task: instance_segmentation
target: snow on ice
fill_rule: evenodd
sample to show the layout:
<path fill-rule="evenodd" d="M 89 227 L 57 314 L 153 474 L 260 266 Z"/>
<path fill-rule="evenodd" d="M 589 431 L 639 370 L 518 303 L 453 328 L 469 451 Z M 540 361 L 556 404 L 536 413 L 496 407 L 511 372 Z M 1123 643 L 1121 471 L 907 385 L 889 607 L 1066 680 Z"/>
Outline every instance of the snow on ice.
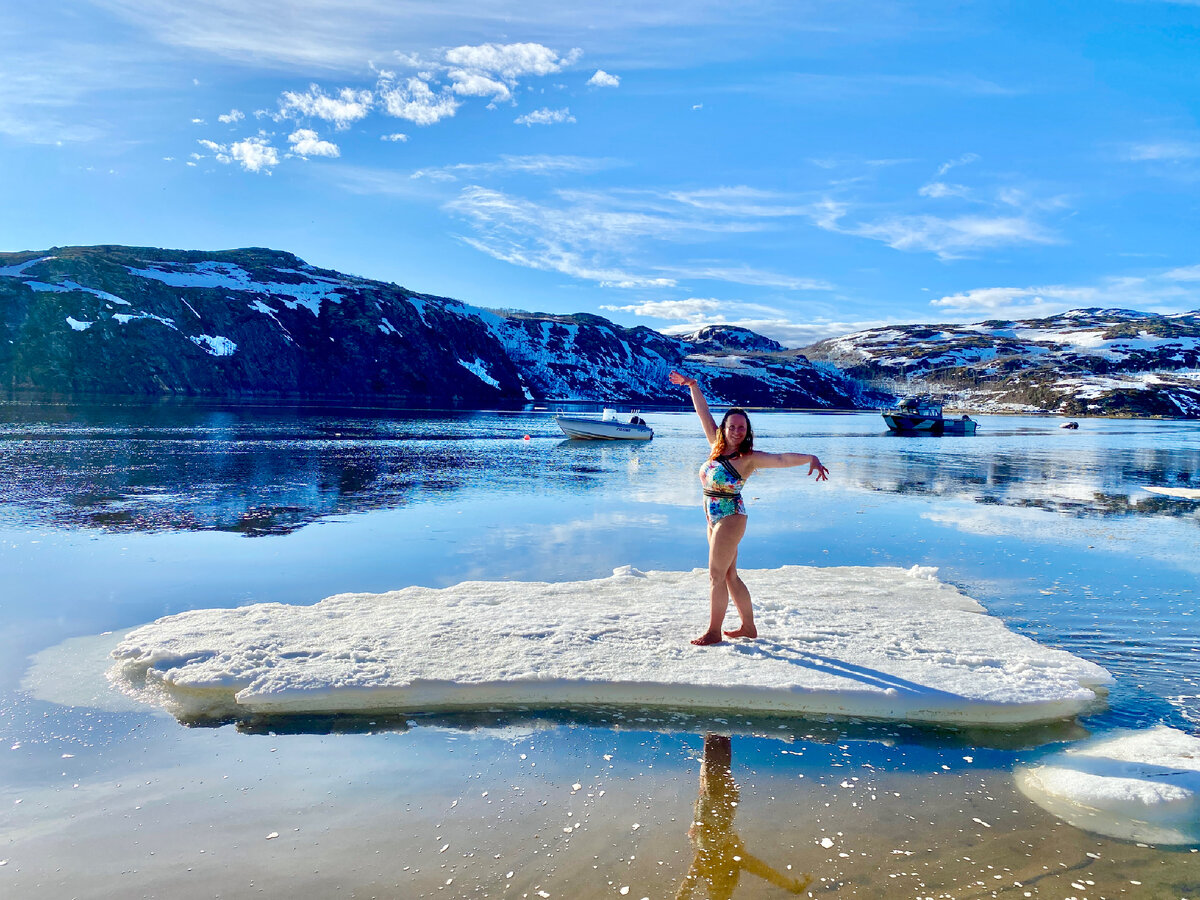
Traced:
<path fill-rule="evenodd" d="M 469 582 L 442 589 L 414 587 L 383 594 L 342 594 L 305 607 L 275 603 L 185 612 L 136 628 L 116 647 L 109 677 L 126 691 L 163 706 L 181 720 L 236 719 L 262 714 L 452 710 L 502 706 L 572 707 L 586 703 L 792 714 L 860 716 L 933 723 L 1016 725 L 1068 717 L 1093 706 L 1112 678 L 1096 665 L 1013 633 L 972 599 L 922 567 L 786 567 L 742 572 L 755 598 L 760 639 L 699 648 L 689 644 L 707 620 L 707 570 L 644 573 L 625 566 L 607 578 L 575 583 Z"/>

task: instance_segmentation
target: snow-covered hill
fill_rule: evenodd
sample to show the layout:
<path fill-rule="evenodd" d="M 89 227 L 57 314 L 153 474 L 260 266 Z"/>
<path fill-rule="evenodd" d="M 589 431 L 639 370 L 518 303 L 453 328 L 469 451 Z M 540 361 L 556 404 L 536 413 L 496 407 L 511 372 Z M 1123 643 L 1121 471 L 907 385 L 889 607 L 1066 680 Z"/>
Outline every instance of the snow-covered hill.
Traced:
<path fill-rule="evenodd" d="M 810 359 L 835 365 L 847 374 L 899 393 L 933 393 L 958 407 L 987 411 L 1049 411 L 1071 415 L 1200 416 L 1200 312 L 1166 316 L 1123 309 L 1075 309 L 1049 318 L 1011 321 L 992 320 L 968 325 L 912 325 L 877 328 L 819 342 L 803 350 Z"/>
<path fill-rule="evenodd" d="M 289 253 L 257 248 L 216 252 L 101 246 L 0 254 L 0 385 L 10 396 L 181 395 L 232 398 L 297 398 L 421 405 L 499 406 L 568 399 L 635 403 L 686 402 L 686 392 L 667 383 L 673 367 L 700 378 L 713 402 L 761 406 L 852 408 L 884 401 L 830 367 L 814 366 L 797 353 L 731 353 L 640 327 L 627 329 L 597 316 L 499 312 L 311 266 Z"/>

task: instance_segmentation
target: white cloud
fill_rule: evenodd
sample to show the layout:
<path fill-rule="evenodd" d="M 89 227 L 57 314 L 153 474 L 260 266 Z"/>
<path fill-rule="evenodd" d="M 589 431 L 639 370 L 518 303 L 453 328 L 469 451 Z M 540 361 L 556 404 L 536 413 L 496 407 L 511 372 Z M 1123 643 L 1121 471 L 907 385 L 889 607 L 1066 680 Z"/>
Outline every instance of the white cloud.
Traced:
<path fill-rule="evenodd" d="M 336 96 L 327 95 L 318 85 L 312 83 L 307 93 L 284 92 L 279 102 L 280 114 L 283 118 L 296 118 L 304 116 L 322 119 L 333 123 L 338 130 L 343 130 L 366 116 L 372 108 L 374 100 L 371 90 L 357 91 L 349 87 L 341 89 Z"/>
<path fill-rule="evenodd" d="M 720 311 L 724 305 L 720 300 L 709 298 L 688 298 L 683 300 L 651 301 L 629 305 L 601 305 L 602 310 L 617 312 L 628 312 L 638 316 L 673 321 L 682 321 L 691 326 L 726 322 Z"/>
<path fill-rule="evenodd" d="M 233 124 L 244 119 L 246 115 L 234 107 L 229 113 L 218 116 L 218 121 L 225 124 Z"/>
<path fill-rule="evenodd" d="M 577 61 L 583 53 L 577 48 L 561 58 L 552 49 L 537 43 L 517 43 L 504 45 L 489 43 L 475 46 L 461 46 L 450 49 L 445 54 L 445 61 L 456 69 L 468 72 L 490 73 L 510 83 L 527 75 L 541 76 L 556 73 Z"/>
<path fill-rule="evenodd" d="M 300 157 L 321 156 L 336 158 L 340 156 L 340 151 L 336 144 L 326 141 L 320 140 L 316 131 L 308 129 L 299 129 L 288 136 L 288 140 L 291 145 L 292 152 Z"/>
<path fill-rule="evenodd" d="M 194 118 L 190 120 L 192 124 L 202 125 L 207 124 L 205 120 L 201 118 Z"/>
<path fill-rule="evenodd" d="M 381 135 L 379 140 L 390 142 L 407 142 L 409 138 L 405 133 L 392 133 L 391 134 Z"/>
<path fill-rule="evenodd" d="M 587 82 L 588 86 L 603 87 L 617 87 L 620 83 L 620 77 L 598 69 Z"/>
<path fill-rule="evenodd" d="M 523 124 L 527 126 L 566 123 L 575 123 L 576 119 L 571 114 L 569 108 L 554 110 L 543 108 L 518 117 L 514 120 L 514 124 Z"/>
<path fill-rule="evenodd" d="M 279 163 L 279 152 L 263 137 L 252 137 L 229 145 L 229 155 L 243 166 L 249 172 L 265 172 L 270 175 L 270 170 Z"/>
<path fill-rule="evenodd" d="M 247 171 L 270 173 L 271 168 L 280 162 L 277 149 L 272 146 L 265 137 L 251 137 L 228 146 L 204 139 L 198 141 L 202 146 L 211 151 L 218 162 L 227 165 L 237 162 Z M 202 155 L 192 154 L 193 159 L 204 159 Z"/>
<path fill-rule="evenodd" d="M 444 118 L 454 116 L 461 103 L 446 93 L 436 94 L 428 83 L 419 78 L 410 77 L 403 86 L 388 86 L 381 89 L 380 95 L 384 102 L 387 114 L 411 121 L 415 124 L 423 126 L 434 124 Z"/>
<path fill-rule="evenodd" d="M 495 101 L 510 100 L 512 96 L 510 88 L 503 82 L 479 73 L 466 72 L 462 70 L 451 70 L 450 77 L 452 82 L 451 89 L 456 94 L 463 96 L 491 97 Z"/>
<path fill-rule="evenodd" d="M 982 315 L 992 318 L 1014 318 L 1049 315 L 1071 308 L 1098 305 L 1098 294 L 1094 288 L 1083 288 L 1058 285 L 1052 286 L 1019 288 L 1015 287 L 1003 287 L 975 289 L 933 300 L 930 305 L 961 315 Z"/>

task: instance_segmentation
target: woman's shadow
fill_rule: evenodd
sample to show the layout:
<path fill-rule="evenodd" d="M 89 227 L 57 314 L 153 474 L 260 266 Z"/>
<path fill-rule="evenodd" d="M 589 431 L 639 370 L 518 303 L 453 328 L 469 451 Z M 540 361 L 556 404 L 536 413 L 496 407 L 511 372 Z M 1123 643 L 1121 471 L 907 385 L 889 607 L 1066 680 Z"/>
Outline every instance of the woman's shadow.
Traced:
<path fill-rule="evenodd" d="M 695 857 L 676 895 L 676 900 L 692 897 L 703 881 L 709 884 L 711 898 L 725 900 L 731 898 L 744 870 L 794 894 L 802 893 L 812 881 L 811 874 L 792 877 L 778 871 L 747 852 L 743 843 L 733 830 L 733 820 L 738 803 L 739 791 L 731 772 L 732 749 L 730 736 L 709 733 L 705 735 L 703 760 L 700 771 L 700 791 L 695 806 L 694 820 L 687 833 L 695 849 Z"/>

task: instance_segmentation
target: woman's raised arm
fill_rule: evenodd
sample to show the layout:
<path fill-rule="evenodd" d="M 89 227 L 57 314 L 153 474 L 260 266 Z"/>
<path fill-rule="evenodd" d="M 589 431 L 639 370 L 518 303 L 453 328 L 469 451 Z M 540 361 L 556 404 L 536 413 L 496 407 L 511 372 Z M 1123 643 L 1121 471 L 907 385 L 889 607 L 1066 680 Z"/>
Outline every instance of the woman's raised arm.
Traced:
<path fill-rule="evenodd" d="M 709 410 L 705 399 L 699 387 L 696 379 L 685 376 L 676 371 L 670 371 L 669 380 L 675 385 L 685 385 L 689 387 L 693 405 L 710 445 L 716 441 L 718 434 L 718 428 Z"/>

